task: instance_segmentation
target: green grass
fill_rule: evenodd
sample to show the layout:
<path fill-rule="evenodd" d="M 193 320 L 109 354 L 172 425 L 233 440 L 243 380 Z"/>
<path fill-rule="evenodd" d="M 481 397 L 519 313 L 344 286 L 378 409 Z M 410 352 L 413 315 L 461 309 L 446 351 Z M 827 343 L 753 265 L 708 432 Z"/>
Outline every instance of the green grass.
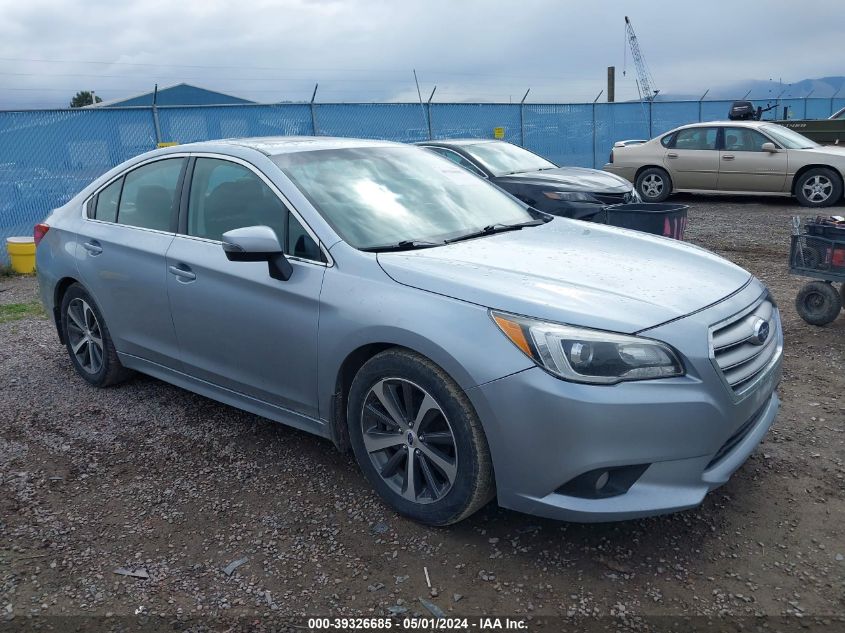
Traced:
<path fill-rule="evenodd" d="M 24 319 L 28 317 L 35 317 L 44 318 L 45 314 L 42 306 L 40 302 L 34 301 L 33 302 L 4 304 L 0 305 L 0 323 L 4 323 Z"/>

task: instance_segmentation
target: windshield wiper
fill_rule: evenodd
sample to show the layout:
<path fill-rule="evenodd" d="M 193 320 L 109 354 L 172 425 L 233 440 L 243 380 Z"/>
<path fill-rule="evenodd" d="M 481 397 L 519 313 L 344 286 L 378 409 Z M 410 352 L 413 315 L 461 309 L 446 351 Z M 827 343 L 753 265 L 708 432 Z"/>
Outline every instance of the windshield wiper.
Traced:
<path fill-rule="evenodd" d="M 538 219 L 519 223 L 509 224 L 498 223 L 486 226 L 479 230 L 471 232 L 452 238 L 445 240 L 446 244 L 483 236 L 508 231 L 519 230 L 525 227 L 539 226 L 550 221 L 551 216 Z"/>
<path fill-rule="evenodd" d="M 403 240 L 396 243 L 370 247 L 361 248 L 359 250 L 367 252 L 377 252 L 400 251 L 434 247 L 441 246 L 446 242 L 435 242 L 420 240 Z"/>

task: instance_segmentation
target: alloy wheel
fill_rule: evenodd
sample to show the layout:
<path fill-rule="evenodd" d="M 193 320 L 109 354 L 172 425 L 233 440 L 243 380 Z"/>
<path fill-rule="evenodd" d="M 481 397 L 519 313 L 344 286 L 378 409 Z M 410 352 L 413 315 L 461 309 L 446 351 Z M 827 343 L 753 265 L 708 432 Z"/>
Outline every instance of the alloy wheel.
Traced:
<path fill-rule="evenodd" d="M 653 198 L 657 197 L 662 193 L 664 185 L 663 179 L 659 176 L 655 174 L 651 174 L 643 178 L 641 188 L 642 188 L 642 192 L 646 197 Z"/>
<path fill-rule="evenodd" d="M 823 175 L 816 175 L 806 180 L 802 186 L 802 192 L 807 200 L 814 203 L 823 203 L 830 197 L 833 191 L 833 183 L 830 179 Z"/>
<path fill-rule="evenodd" d="M 101 327 L 91 307 L 84 299 L 76 298 L 69 303 L 67 310 L 67 334 L 70 348 L 80 367 L 89 374 L 97 374 L 103 366 L 103 339 Z"/>
<path fill-rule="evenodd" d="M 400 378 L 388 378 L 378 381 L 366 394 L 361 417 L 363 444 L 376 471 L 390 488 L 411 502 L 421 504 L 431 503 L 444 497 L 454 485 L 458 465 L 457 448 L 454 434 L 444 411 L 432 396 L 414 382 Z"/>

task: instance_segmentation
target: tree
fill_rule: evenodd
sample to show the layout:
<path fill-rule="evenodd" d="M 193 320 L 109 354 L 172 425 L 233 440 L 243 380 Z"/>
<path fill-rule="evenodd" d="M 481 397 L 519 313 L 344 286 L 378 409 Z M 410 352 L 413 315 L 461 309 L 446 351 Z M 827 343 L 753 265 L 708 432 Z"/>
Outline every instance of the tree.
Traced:
<path fill-rule="evenodd" d="M 103 101 L 99 96 L 95 96 L 89 91 L 78 91 L 69 104 L 71 108 L 78 108 L 94 104 L 95 99 L 97 104 Z"/>

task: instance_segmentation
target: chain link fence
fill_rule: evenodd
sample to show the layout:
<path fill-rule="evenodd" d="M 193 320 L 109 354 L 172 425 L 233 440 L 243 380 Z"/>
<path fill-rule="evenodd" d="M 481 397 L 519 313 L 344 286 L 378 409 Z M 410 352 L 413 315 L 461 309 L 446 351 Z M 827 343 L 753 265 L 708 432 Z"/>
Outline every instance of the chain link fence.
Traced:
<path fill-rule="evenodd" d="M 647 139 L 685 123 L 725 119 L 732 101 L 579 103 L 575 104 L 407 103 L 241 105 L 168 107 L 102 108 L 0 112 L 0 257 L 6 262 L 5 236 L 30 235 L 34 225 L 106 170 L 163 142 L 187 143 L 218 138 L 281 135 L 317 135 L 367 138 L 411 142 L 432 138 L 492 138 L 499 133 L 504 140 L 523 146 L 559 164 L 601 168 L 614 142 L 627 139 Z M 845 99 L 783 99 L 763 117 L 770 120 L 781 118 L 786 107 L 790 119 L 826 118 L 845 106 Z"/>

